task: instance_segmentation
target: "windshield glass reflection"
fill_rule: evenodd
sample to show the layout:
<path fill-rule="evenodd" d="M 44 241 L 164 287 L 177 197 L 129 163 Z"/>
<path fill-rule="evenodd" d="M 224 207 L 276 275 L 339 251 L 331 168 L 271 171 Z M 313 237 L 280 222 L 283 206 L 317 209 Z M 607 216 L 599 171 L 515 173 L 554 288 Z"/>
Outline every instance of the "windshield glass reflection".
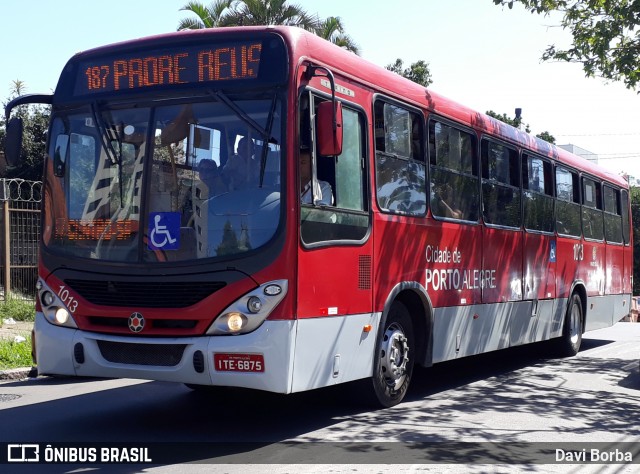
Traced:
<path fill-rule="evenodd" d="M 57 117 L 53 123 L 47 178 L 47 191 L 53 218 L 47 216 L 49 231 L 45 231 L 45 243 L 54 250 L 87 258 L 115 261 L 177 261 L 234 255 L 259 248 L 273 237 L 280 220 L 280 109 L 276 99 L 235 100 L 232 107 L 222 102 L 191 103 L 152 108 L 113 110 L 89 110 Z"/>

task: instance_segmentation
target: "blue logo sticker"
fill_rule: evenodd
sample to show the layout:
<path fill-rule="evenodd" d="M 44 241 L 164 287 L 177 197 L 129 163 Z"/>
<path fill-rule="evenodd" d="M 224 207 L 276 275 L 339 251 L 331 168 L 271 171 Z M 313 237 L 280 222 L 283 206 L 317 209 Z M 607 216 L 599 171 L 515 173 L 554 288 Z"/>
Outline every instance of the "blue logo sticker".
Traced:
<path fill-rule="evenodd" d="M 551 263 L 555 263 L 556 261 L 556 241 L 554 240 L 553 239 L 550 243 L 550 253 L 549 258 Z"/>
<path fill-rule="evenodd" d="M 176 250 L 180 248 L 180 222 L 181 216 L 179 212 L 158 212 L 150 214 L 148 233 L 148 248 L 151 250 Z"/>

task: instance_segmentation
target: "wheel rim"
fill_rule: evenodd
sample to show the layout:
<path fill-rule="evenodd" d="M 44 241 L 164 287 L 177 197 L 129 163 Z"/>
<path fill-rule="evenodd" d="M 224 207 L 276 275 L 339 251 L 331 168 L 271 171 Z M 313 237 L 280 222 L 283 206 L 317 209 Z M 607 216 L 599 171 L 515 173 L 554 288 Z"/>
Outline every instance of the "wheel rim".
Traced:
<path fill-rule="evenodd" d="M 406 337 L 400 326 L 393 324 L 387 328 L 383 337 L 381 352 L 381 368 L 385 381 L 392 389 L 397 390 L 403 383 L 407 375 L 406 371 L 409 360 L 409 348 Z"/>
<path fill-rule="evenodd" d="M 569 335 L 570 340 L 573 345 L 577 344 L 579 340 L 580 335 L 581 317 L 580 307 L 576 304 L 574 304 L 571 309 Z"/>

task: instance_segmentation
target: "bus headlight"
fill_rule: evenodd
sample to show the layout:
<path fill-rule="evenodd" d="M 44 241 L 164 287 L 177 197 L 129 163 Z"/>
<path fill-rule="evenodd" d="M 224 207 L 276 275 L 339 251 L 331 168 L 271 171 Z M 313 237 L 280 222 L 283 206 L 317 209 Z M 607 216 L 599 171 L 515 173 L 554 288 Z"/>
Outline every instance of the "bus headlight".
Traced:
<path fill-rule="evenodd" d="M 57 295 L 40 279 L 38 282 L 38 296 L 42 307 L 42 311 L 47 321 L 54 325 L 72 328 L 77 328 L 77 326 L 67 307 Z"/>
<path fill-rule="evenodd" d="M 68 311 L 64 308 L 58 308 L 55 312 L 55 319 L 58 324 L 62 325 L 66 324 L 69 319 L 70 315 Z"/>
<path fill-rule="evenodd" d="M 287 292 L 288 284 L 287 280 L 275 280 L 267 283 L 244 295 L 229 306 L 220 314 L 208 329 L 207 335 L 229 335 L 244 334 L 252 331 L 258 328 L 285 296 Z"/>

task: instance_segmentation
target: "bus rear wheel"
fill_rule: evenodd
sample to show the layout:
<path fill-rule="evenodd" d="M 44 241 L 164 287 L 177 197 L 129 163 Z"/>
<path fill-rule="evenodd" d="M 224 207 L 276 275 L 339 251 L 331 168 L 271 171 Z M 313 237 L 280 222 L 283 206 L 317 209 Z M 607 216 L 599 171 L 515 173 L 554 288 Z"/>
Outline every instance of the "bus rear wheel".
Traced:
<path fill-rule="evenodd" d="M 384 407 L 391 407 L 402 401 L 409 387 L 414 365 L 414 339 L 411 318 L 408 310 L 404 304 L 398 301 L 393 303 L 390 309 L 379 335 L 376 348 L 372 381 L 373 385 L 373 393 L 378 404 Z"/>
<path fill-rule="evenodd" d="M 580 296 L 574 293 L 571 297 L 569 303 L 565 317 L 562 336 L 557 340 L 557 348 L 558 352 L 561 357 L 571 357 L 577 354 L 580 348 L 584 326 L 584 321 L 583 308 Z"/>

